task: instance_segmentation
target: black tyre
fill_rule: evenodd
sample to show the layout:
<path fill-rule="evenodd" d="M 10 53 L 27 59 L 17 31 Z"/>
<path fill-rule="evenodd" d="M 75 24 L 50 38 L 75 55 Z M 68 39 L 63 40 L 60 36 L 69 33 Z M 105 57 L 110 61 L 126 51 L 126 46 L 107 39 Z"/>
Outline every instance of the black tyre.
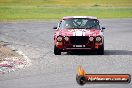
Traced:
<path fill-rule="evenodd" d="M 79 85 L 84 85 L 86 82 L 86 78 L 83 76 L 76 76 L 76 80 Z"/>
<path fill-rule="evenodd" d="M 54 45 L 54 54 L 57 55 L 61 55 L 61 50 L 59 49 Z"/>
<path fill-rule="evenodd" d="M 104 55 L 104 43 L 101 47 L 101 48 L 98 49 L 97 52 L 98 55 Z"/>

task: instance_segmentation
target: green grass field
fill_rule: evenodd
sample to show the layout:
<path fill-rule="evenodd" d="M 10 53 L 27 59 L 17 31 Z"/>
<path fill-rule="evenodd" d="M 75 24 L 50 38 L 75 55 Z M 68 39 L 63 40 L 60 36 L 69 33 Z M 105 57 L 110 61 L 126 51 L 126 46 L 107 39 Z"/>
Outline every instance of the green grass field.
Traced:
<path fill-rule="evenodd" d="M 132 18 L 132 0 L 0 0 L 0 21 L 17 20 L 21 20 L 36 19 L 43 20 L 58 19 L 64 16 L 81 15 L 87 15 L 96 16 L 99 18 Z"/>

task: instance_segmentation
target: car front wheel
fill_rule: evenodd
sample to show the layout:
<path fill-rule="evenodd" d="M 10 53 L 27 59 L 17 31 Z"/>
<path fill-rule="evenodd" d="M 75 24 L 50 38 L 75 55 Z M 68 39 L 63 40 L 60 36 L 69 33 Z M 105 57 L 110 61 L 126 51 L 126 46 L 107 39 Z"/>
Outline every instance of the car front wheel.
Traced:
<path fill-rule="evenodd" d="M 104 55 L 104 44 L 97 50 L 97 54 L 100 55 Z"/>
<path fill-rule="evenodd" d="M 57 55 L 61 55 L 61 50 L 59 49 L 54 45 L 54 54 Z"/>

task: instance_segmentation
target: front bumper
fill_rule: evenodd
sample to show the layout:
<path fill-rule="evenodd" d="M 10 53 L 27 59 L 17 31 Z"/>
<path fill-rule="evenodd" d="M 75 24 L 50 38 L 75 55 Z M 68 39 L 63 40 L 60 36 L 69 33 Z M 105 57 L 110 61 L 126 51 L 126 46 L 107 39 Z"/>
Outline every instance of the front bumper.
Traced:
<path fill-rule="evenodd" d="M 99 43 L 95 44 L 97 43 L 93 44 L 95 43 L 91 44 L 81 45 L 77 45 L 65 44 L 61 43 L 56 43 L 56 47 L 60 49 L 62 52 L 67 51 L 94 51 L 98 49 L 102 46 L 102 43 L 98 44 Z"/>

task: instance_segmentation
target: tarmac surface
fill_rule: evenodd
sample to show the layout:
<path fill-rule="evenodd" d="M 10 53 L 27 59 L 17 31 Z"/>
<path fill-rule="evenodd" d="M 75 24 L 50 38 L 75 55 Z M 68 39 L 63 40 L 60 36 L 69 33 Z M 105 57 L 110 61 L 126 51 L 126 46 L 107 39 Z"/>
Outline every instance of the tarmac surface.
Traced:
<path fill-rule="evenodd" d="M 27 21 L 5 22 L 0 22 L 0 40 L 8 42 L 11 46 L 18 50 L 22 51 L 28 58 L 30 58 L 32 65 L 29 67 L 17 71 L 4 74 L 0 74 L 0 88 L 81 88 L 79 87 L 86 88 L 132 88 L 132 83 L 128 84 L 87 84 L 83 86 L 78 85 L 76 82 L 76 72 L 78 65 L 82 65 L 88 74 L 128 74 L 132 75 L 132 21 L 131 17 L 130 19 L 100 19 L 101 25 L 107 27 L 104 31 L 105 39 L 105 55 L 97 55 L 81 54 L 69 55 L 65 53 L 59 56 L 55 56 L 53 53 L 53 45 L 54 47 L 53 41 L 54 29 L 52 29 L 52 27 L 57 25 L 57 21 Z"/>

